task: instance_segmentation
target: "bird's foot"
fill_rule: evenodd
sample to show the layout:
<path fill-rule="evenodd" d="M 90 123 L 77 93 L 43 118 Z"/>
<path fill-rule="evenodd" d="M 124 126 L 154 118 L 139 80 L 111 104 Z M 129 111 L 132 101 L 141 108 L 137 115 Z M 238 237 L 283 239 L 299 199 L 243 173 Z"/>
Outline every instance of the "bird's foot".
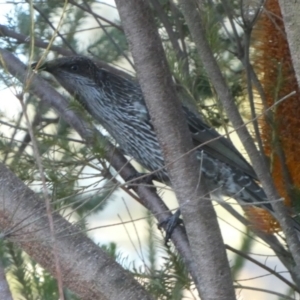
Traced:
<path fill-rule="evenodd" d="M 166 233 L 165 240 L 165 245 L 167 245 L 168 241 L 169 241 L 174 230 L 178 225 L 183 225 L 183 220 L 179 218 L 181 213 L 179 208 L 171 217 L 162 222 L 158 224 L 158 229 L 161 229 L 161 227 L 164 227 Z"/>

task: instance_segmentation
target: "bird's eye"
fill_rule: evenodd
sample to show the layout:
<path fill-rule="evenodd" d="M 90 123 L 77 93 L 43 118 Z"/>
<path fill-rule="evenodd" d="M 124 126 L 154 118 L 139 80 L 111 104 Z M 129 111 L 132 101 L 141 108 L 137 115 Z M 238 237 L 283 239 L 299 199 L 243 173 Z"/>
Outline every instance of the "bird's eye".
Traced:
<path fill-rule="evenodd" d="M 74 64 L 70 66 L 70 69 L 73 71 L 77 71 L 79 69 L 78 65 Z"/>

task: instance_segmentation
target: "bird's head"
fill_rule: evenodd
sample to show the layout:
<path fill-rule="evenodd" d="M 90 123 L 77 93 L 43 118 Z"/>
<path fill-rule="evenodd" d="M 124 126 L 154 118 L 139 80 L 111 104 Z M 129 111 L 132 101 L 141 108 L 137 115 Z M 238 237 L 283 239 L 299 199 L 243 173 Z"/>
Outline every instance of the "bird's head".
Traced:
<path fill-rule="evenodd" d="M 89 58 L 80 56 L 73 56 L 60 58 L 46 62 L 37 68 L 37 62 L 30 66 L 38 71 L 45 71 L 53 75 L 60 84 L 86 108 L 91 115 L 101 115 L 101 119 L 109 118 L 113 111 L 122 110 L 124 114 L 136 114 L 136 110 L 140 114 L 141 111 L 148 116 L 148 115 L 141 90 L 137 82 L 119 76 L 99 67 Z"/>
<path fill-rule="evenodd" d="M 99 80 L 99 76 L 102 74 L 100 69 L 95 65 L 93 61 L 88 58 L 80 56 L 72 56 L 70 57 L 64 57 L 48 61 L 38 67 L 37 71 L 45 71 L 53 75 L 62 86 L 68 91 L 72 94 L 80 94 L 81 89 L 87 86 L 95 85 L 97 80 Z M 30 65 L 33 69 L 37 67 L 37 63 Z"/>
<path fill-rule="evenodd" d="M 139 86 L 135 81 L 124 78 L 99 67 L 89 58 L 81 56 L 73 56 L 69 57 L 64 57 L 48 61 L 44 63 L 36 69 L 37 64 L 36 62 L 31 65 L 31 69 L 35 69 L 38 71 L 45 71 L 53 75 L 60 84 L 70 93 L 79 95 L 82 93 L 87 93 L 87 89 L 92 88 L 101 89 L 102 96 L 114 96 L 119 95 L 119 98 L 129 98 L 132 91 L 139 94 Z"/>

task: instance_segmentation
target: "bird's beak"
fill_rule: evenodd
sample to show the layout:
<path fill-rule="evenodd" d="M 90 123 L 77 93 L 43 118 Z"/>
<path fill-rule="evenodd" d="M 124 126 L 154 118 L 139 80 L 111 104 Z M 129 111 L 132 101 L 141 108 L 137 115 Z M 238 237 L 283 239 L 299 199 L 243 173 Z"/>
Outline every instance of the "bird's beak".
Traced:
<path fill-rule="evenodd" d="M 40 72 L 41 71 L 46 71 L 51 73 L 51 69 L 52 71 L 54 67 L 55 69 L 58 65 L 57 60 L 51 60 L 43 63 L 42 63 L 39 61 L 32 64 L 31 65 L 31 69 L 34 71 Z"/>
<path fill-rule="evenodd" d="M 31 69 L 36 72 L 39 72 L 44 71 L 48 72 L 52 74 L 53 72 L 59 68 L 60 64 L 60 60 L 58 59 L 53 59 L 55 60 L 50 60 L 46 62 L 42 63 L 40 62 L 36 62 L 32 64 L 31 65 Z"/>
<path fill-rule="evenodd" d="M 41 64 L 40 62 L 36 62 L 31 64 L 31 69 L 34 71 L 38 71 L 36 72 L 43 71 L 47 71 L 47 63 L 43 63 Z"/>

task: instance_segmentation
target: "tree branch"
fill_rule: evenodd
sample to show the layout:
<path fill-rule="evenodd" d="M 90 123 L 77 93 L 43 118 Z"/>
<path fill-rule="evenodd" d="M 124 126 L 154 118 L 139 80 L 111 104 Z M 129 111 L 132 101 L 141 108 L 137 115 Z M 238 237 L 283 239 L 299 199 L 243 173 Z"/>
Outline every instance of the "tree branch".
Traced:
<path fill-rule="evenodd" d="M 63 280 L 63 284 L 75 292 L 83 299 L 152 299 L 146 292 L 133 278 L 130 273 L 126 271 L 107 254 L 82 233 L 82 232 L 63 218 L 57 213 L 53 213 L 53 217 L 56 234 L 56 251 L 59 258 Z M 53 242 L 51 237 L 45 203 L 18 178 L 2 164 L 0 164 L 0 227 L 3 235 L 26 251 L 32 257 L 45 268 L 55 276 L 55 267 L 53 251 Z"/>
<path fill-rule="evenodd" d="M 9 300 L 13 300 L 11 293 L 7 280 L 4 268 L 2 264 L 1 263 L 0 270 L 0 295 L 5 299 Z"/>
<path fill-rule="evenodd" d="M 300 22 L 299 13 L 300 5 L 299 1 L 289 1 L 279 0 L 279 2 L 286 32 L 292 59 L 295 73 L 297 78 L 298 85 L 300 88 L 300 37 L 299 30 Z"/>
<path fill-rule="evenodd" d="M 121 1 L 116 1 L 124 30 L 130 44 L 139 80 L 154 127 L 163 152 L 165 161 L 172 184 L 179 202 L 192 252 L 193 260 L 197 270 L 197 287 L 202 299 L 235 299 L 235 294 L 232 284 L 230 269 L 215 212 L 210 201 L 204 200 L 207 193 L 203 182 L 199 183 L 200 168 L 194 151 L 190 156 L 185 154 L 193 148 L 191 137 L 181 108 L 181 104 L 177 96 L 163 48 L 150 9 L 146 1 L 133 0 Z"/>

